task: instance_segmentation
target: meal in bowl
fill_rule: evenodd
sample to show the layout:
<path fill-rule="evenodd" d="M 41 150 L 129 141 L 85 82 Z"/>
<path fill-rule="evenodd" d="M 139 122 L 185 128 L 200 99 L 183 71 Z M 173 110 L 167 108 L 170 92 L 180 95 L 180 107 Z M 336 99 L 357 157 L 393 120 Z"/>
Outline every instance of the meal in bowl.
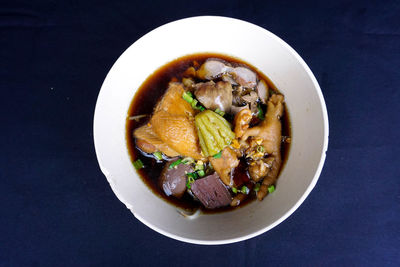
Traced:
<path fill-rule="evenodd" d="M 247 63 L 232 57 L 220 54 L 200 53 L 186 56 L 175 60 L 158 69 L 139 88 L 132 102 L 128 113 L 126 132 L 127 143 L 133 164 L 144 181 L 157 195 L 182 208 L 189 210 L 201 208 L 205 211 L 223 211 L 242 206 L 255 199 L 261 200 L 275 189 L 277 179 L 287 157 L 290 145 L 290 123 L 283 96 L 266 76 Z"/>

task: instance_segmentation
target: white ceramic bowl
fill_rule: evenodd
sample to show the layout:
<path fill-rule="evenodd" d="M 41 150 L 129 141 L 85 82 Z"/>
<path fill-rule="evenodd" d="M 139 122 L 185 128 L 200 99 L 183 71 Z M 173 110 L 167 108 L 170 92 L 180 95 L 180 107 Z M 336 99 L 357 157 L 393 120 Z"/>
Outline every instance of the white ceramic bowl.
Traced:
<path fill-rule="evenodd" d="M 287 44 L 269 31 L 253 24 L 232 18 L 205 16 L 184 19 L 169 23 L 153 30 L 135 42 L 123 53 L 110 70 L 99 93 L 94 116 L 94 143 L 99 164 L 115 194 L 140 221 L 157 232 L 172 238 L 187 242 L 201 244 L 218 244 L 231 243 L 251 238 L 269 230 L 284 220 L 298 208 L 316 184 L 324 163 L 328 142 L 328 119 L 324 99 L 316 79 L 302 58 Z M 292 128 L 292 143 L 288 159 L 277 183 L 276 191 L 261 202 L 255 201 L 235 211 L 206 215 L 201 215 L 194 219 L 186 219 L 178 213 L 175 207 L 155 195 L 143 182 L 136 172 L 130 161 L 125 138 L 125 125 L 128 108 L 138 88 L 151 73 L 168 62 L 181 56 L 199 52 L 215 52 L 229 55 L 242 59 L 251 64 L 267 75 L 284 95 L 291 118 Z"/>

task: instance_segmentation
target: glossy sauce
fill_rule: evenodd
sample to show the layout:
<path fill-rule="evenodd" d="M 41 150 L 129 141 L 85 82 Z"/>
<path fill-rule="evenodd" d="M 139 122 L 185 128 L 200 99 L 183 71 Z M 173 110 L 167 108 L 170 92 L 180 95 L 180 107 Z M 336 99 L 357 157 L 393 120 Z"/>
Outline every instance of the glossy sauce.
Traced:
<path fill-rule="evenodd" d="M 148 187 L 158 196 L 176 206 L 189 211 L 199 208 L 208 213 L 230 210 L 242 207 L 256 198 L 255 194 L 251 194 L 248 198 L 237 207 L 226 207 L 213 210 L 209 210 L 202 208 L 200 202 L 194 201 L 192 197 L 186 193 L 181 199 L 166 196 L 158 183 L 159 177 L 166 162 L 160 163 L 152 157 L 143 155 L 136 147 L 133 135 L 133 130 L 148 122 L 156 104 L 161 98 L 168 87 L 169 82 L 173 79 L 181 81 L 183 73 L 186 69 L 194 64 L 200 66 L 207 58 L 217 58 L 225 60 L 235 66 L 243 65 L 248 67 L 257 73 L 258 77 L 263 80 L 268 84 L 270 91 L 279 92 L 272 82 L 266 76 L 249 64 L 236 58 L 221 54 L 209 53 L 199 53 L 185 56 L 170 62 L 158 69 L 146 79 L 137 91 L 132 101 L 127 115 L 126 126 L 126 136 L 127 146 L 132 162 L 140 158 L 146 168 L 138 170 L 139 175 Z M 284 113 L 281 119 L 282 125 L 282 136 L 291 136 L 290 118 L 285 105 Z M 243 176 L 248 176 L 247 169 L 240 163 L 241 168 L 236 168 L 233 177 L 235 179 L 244 179 L 244 182 L 248 182 Z M 282 143 L 281 150 L 283 163 L 281 169 L 283 169 L 289 153 L 290 144 L 286 143 Z M 142 115 L 148 113 L 148 117 L 138 121 L 132 120 L 128 120 L 130 116 Z M 267 201 L 268 197 L 267 198 L 263 201 Z"/>

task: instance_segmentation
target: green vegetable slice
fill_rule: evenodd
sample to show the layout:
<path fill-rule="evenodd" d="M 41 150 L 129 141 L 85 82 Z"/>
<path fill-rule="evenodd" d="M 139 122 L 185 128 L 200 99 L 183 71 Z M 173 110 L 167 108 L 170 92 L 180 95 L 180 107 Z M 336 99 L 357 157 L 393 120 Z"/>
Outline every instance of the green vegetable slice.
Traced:
<path fill-rule="evenodd" d="M 242 186 L 241 190 L 239 191 L 242 193 L 247 195 L 248 193 L 249 195 L 250 189 L 246 186 Z"/>
<path fill-rule="evenodd" d="M 158 160 L 162 160 L 163 158 L 162 153 L 158 151 L 153 153 L 154 157 Z"/>
<path fill-rule="evenodd" d="M 260 120 L 264 120 L 265 117 L 264 114 L 263 110 L 260 104 L 258 104 L 257 107 L 258 111 L 257 116 Z"/>
<path fill-rule="evenodd" d="M 276 186 L 272 185 L 268 187 L 268 192 L 271 193 L 275 191 L 275 187 Z"/>
<path fill-rule="evenodd" d="M 134 167 L 138 170 L 142 168 L 144 168 L 143 162 L 139 159 L 133 162 Z"/>
<path fill-rule="evenodd" d="M 215 159 L 221 158 L 222 153 L 220 150 L 220 152 L 214 155 L 213 154 L 213 158 L 217 158 Z"/>
<path fill-rule="evenodd" d="M 182 159 L 178 159 L 178 160 L 172 163 L 169 167 L 171 169 L 178 165 L 182 163 Z"/>
<path fill-rule="evenodd" d="M 200 113 L 195 116 L 195 124 L 198 131 L 199 139 L 203 154 L 207 157 L 207 156 L 214 155 L 221 151 L 232 142 L 235 137 L 235 135 L 231 129 L 231 125 L 221 116 L 211 110 L 207 110 Z"/>
<path fill-rule="evenodd" d="M 186 101 L 191 104 L 193 101 L 194 100 L 192 95 L 191 92 L 187 91 L 186 91 L 182 94 L 182 98 Z"/>
<path fill-rule="evenodd" d="M 224 116 L 225 114 L 225 112 L 220 110 L 218 107 L 215 111 L 215 113 L 219 114 L 220 116 Z"/>

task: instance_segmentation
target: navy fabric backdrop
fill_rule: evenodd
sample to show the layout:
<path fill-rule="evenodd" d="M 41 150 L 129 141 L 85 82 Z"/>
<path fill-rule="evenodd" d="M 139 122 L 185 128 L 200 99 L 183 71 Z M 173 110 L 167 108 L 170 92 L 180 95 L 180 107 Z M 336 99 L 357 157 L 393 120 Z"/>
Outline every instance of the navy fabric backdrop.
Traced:
<path fill-rule="evenodd" d="M 1 121 L 0 158 L 0 266 L 111 266 L 202 265 L 257 266 L 261 265 L 304 266 L 400 266 L 400 143 L 398 138 L 400 122 L 400 1 L 193 1 L 77 1 L 4 1 L 0 3 L 0 117 Z M 96 99 L 103 80 L 114 62 L 129 45 L 153 28 L 174 20 L 195 15 L 220 15 L 238 18 L 260 25 L 281 37 L 299 53 L 311 68 L 320 84 L 327 104 L 330 126 L 330 139 L 326 162 L 316 187 L 296 212 L 273 230 L 250 240 L 230 245 L 208 247 L 183 243 L 165 237 L 140 224 L 114 195 L 98 166 L 93 145 L 92 122 Z"/>

